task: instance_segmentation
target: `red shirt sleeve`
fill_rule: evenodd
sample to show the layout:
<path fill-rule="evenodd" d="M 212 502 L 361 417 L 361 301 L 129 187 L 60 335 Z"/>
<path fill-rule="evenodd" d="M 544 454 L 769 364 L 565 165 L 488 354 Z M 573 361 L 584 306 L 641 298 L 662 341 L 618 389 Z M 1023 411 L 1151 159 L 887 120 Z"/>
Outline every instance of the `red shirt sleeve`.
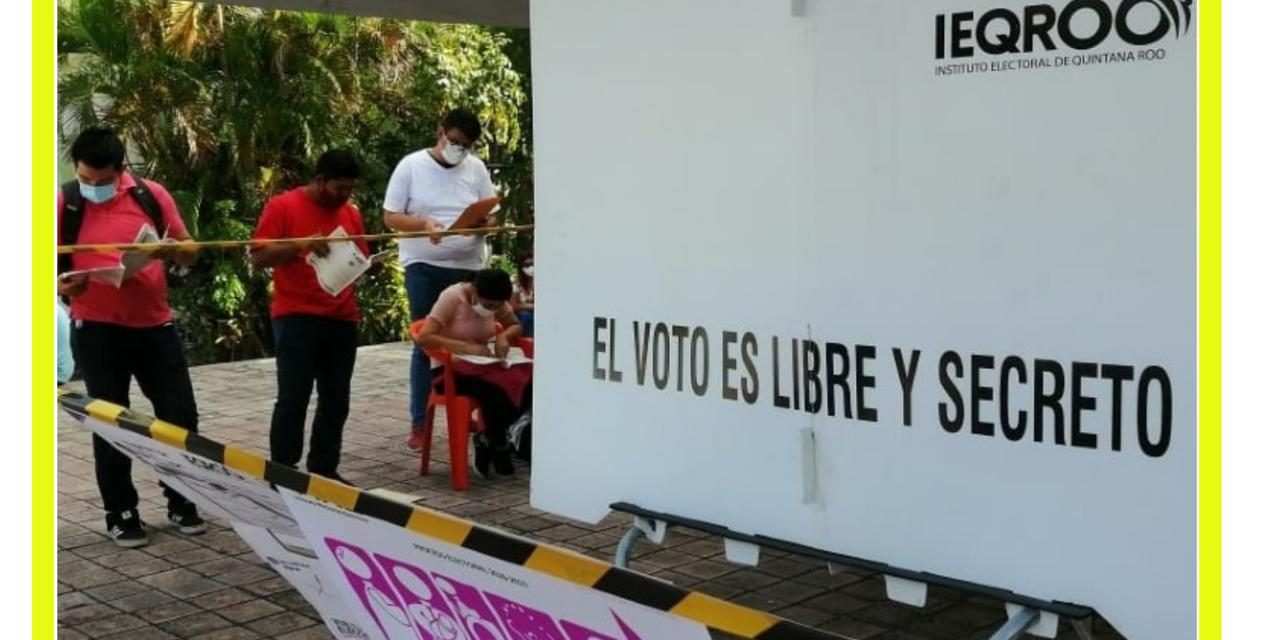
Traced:
<path fill-rule="evenodd" d="M 275 196 L 268 201 L 264 208 L 253 236 L 256 239 L 286 238 L 286 219 L 280 201 L 280 196 Z"/>

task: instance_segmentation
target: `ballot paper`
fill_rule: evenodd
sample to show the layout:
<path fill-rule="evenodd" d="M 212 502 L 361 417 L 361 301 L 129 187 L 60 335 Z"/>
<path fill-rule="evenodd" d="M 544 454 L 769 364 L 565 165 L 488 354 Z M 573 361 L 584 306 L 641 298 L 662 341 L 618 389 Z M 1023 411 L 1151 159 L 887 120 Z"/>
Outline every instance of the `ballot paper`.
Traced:
<path fill-rule="evenodd" d="M 125 267 L 123 279 L 128 279 L 147 266 L 153 258 L 154 254 L 138 250 L 125 251 L 121 258 L 121 264 Z M 164 241 L 150 224 L 143 224 L 132 244 L 152 244 Z"/>
<path fill-rule="evenodd" d="M 126 267 L 122 264 L 70 271 L 60 274 L 59 278 L 63 280 L 70 280 L 77 276 L 86 275 L 92 280 L 104 283 L 116 288 L 119 288 L 126 276 Z"/>
<path fill-rule="evenodd" d="M 533 362 L 520 347 L 511 347 L 505 359 L 490 356 L 462 355 L 454 354 L 455 359 L 479 365 L 501 365 L 505 367 L 524 364 L 530 364 Z M 491 352 L 494 348 L 490 345 Z"/>
<path fill-rule="evenodd" d="M 332 296 L 336 296 L 353 283 L 370 267 L 371 262 L 354 242 L 330 242 L 329 253 L 322 257 L 313 252 L 307 255 L 306 261 L 314 268 L 320 286 Z M 348 237 L 346 232 L 340 225 L 328 236 L 332 238 Z"/>

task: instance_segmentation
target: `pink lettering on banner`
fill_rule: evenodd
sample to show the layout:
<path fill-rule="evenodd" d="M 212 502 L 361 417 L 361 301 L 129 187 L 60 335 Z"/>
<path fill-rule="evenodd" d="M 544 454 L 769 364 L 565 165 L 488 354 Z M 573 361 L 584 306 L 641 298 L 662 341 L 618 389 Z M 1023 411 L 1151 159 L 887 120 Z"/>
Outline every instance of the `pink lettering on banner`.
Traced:
<path fill-rule="evenodd" d="M 405 611 L 391 586 L 365 550 L 355 545 L 331 538 L 325 538 L 326 544 L 345 575 L 352 590 L 377 624 L 384 637 L 403 635 L 407 631 L 418 635 Z"/>
<path fill-rule="evenodd" d="M 452 607 L 462 622 L 471 640 L 506 640 L 500 629 L 500 625 L 479 590 L 461 581 L 433 572 L 436 587 L 443 593 L 445 599 Z"/>
<path fill-rule="evenodd" d="M 554 619 L 546 613 L 487 592 L 485 595 L 496 611 L 499 617 L 513 640 L 565 640 Z"/>
<path fill-rule="evenodd" d="M 621 633 L 621 637 L 596 631 L 568 620 L 557 620 L 546 612 L 492 593 L 484 592 L 458 579 L 427 571 L 400 560 L 368 551 L 359 545 L 333 538 L 325 538 L 325 542 L 344 574 L 350 587 L 386 638 L 410 636 L 425 640 L 644 640 L 614 612 L 610 611 Z"/>
<path fill-rule="evenodd" d="M 568 620 L 561 620 L 569 640 L 619 640 L 619 639 L 581 626 Z M 612 615 L 623 634 L 622 640 L 644 640 L 625 623 L 616 613 L 611 610 Z"/>
<path fill-rule="evenodd" d="M 421 637 L 427 640 L 464 640 L 467 636 L 462 632 L 463 626 L 459 622 L 438 589 L 432 585 L 432 578 L 423 570 L 403 562 L 375 553 L 374 556 L 395 587 Z"/>

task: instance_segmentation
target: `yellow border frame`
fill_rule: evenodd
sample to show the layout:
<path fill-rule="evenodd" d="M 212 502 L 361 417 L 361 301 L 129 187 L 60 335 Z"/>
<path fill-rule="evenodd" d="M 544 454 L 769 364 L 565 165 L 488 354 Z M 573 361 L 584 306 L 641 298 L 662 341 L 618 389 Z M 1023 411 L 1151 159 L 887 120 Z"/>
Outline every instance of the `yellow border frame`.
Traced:
<path fill-rule="evenodd" d="M 1222 411 L 1222 209 L 1221 105 L 1222 101 L 1221 20 L 1221 0 L 1209 0 L 1199 5 L 1198 114 L 1199 185 L 1198 342 L 1199 467 L 1198 472 L 1198 636 L 1203 640 L 1222 638 Z"/>
<path fill-rule="evenodd" d="M 56 637 L 57 500 L 56 487 L 56 393 L 44 381 L 55 380 L 55 334 L 54 316 L 48 311 L 53 297 L 52 284 L 56 276 L 55 258 L 50 248 L 56 246 L 52 201 L 56 185 L 56 112 L 56 0 L 44 0 L 32 3 L 32 201 L 32 306 L 31 343 L 33 352 L 32 399 L 32 581 L 31 599 L 32 603 L 31 638 Z"/>
<path fill-rule="evenodd" d="M 1221 3 L 1211 0 L 1200 3 L 1198 11 L 1199 118 L 1199 285 L 1198 332 L 1199 424 L 1198 545 L 1199 637 L 1204 640 L 1221 638 L 1222 622 L 1221 378 L 1222 291 L 1221 278 L 1222 177 L 1221 138 Z M 32 4 L 32 195 L 35 214 L 32 219 L 32 346 L 33 350 L 32 459 L 32 637 L 56 637 L 56 395 L 37 381 L 54 379 L 54 361 L 37 355 L 55 353 L 54 323 L 48 309 L 48 287 L 55 275 L 53 254 L 49 249 L 55 245 L 53 219 L 42 216 L 44 194 L 52 194 L 56 179 L 56 149 L 44 136 L 54 133 L 56 106 L 56 0 L 46 0 Z"/>

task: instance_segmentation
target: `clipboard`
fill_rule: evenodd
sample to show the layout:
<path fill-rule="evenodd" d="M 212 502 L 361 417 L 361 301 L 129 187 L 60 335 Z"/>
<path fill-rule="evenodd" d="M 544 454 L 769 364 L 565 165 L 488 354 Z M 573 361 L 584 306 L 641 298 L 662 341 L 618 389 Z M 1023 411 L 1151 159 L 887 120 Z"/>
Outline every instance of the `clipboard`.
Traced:
<path fill-rule="evenodd" d="M 488 215 L 498 210 L 501 197 L 482 198 L 468 206 L 447 229 L 451 231 L 475 228 L 482 226 L 485 219 Z"/>

